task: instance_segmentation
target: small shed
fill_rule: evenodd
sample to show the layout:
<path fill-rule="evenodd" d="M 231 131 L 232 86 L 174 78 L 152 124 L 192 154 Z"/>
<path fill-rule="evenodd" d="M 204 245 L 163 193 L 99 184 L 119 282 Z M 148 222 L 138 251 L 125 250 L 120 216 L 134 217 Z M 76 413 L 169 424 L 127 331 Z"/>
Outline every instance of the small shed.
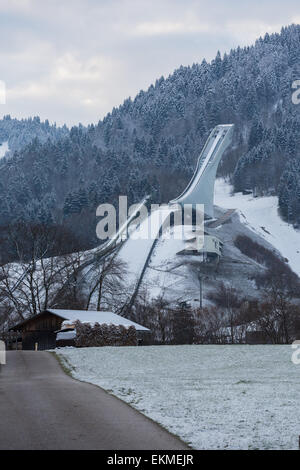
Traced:
<path fill-rule="evenodd" d="M 133 325 L 139 335 L 150 332 L 147 328 L 112 312 L 102 311 L 63 310 L 57 309 L 48 309 L 43 312 L 20 323 L 11 328 L 11 331 L 20 333 L 22 340 L 22 350 L 34 350 L 37 344 L 39 350 L 55 349 L 56 345 L 56 333 L 62 329 L 62 324 L 67 322 L 71 327 L 78 319 L 81 323 L 100 324 L 110 324 L 118 326 L 122 325 L 127 328 Z"/>

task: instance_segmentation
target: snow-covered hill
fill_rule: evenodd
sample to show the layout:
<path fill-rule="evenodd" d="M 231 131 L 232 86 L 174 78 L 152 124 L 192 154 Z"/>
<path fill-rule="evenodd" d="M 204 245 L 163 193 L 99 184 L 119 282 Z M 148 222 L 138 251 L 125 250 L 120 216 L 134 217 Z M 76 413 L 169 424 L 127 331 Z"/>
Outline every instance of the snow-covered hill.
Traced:
<path fill-rule="evenodd" d="M 238 290 L 241 298 L 255 299 L 261 296 L 255 282 L 255 276 L 265 273 L 266 265 L 248 257 L 240 251 L 235 242 L 238 236 L 247 236 L 257 243 L 274 252 L 279 257 L 288 258 L 291 269 L 300 276 L 300 233 L 281 219 L 278 214 L 276 197 L 253 198 L 252 196 L 239 194 L 232 195 L 232 187 L 222 179 L 218 179 L 215 188 L 215 216 L 218 221 L 215 225 L 207 224 L 205 230 L 208 235 L 216 236 L 224 243 L 223 254 L 218 265 L 206 266 L 199 255 L 185 252 L 187 240 L 192 239 L 193 233 L 187 232 L 181 240 L 172 237 L 175 228 L 171 228 L 171 237 L 161 237 L 156 240 L 151 239 L 136 240 L 134 227 L 130 227 L 130 238 L 122 245 L 116 256 L 124 262 L 127 269 L 126 278 L 126 295 L 133 298 L 138 293 L 146 294 L 149 299 L 163 297 L 172 303 L 185 301 L 197 307 L 200 301 L 200 292 L 199 275 L 202 281 L 203 306 L 212 305 L 212 295 L 221 284 L 230 285 Z M 84 293 L 88 291 L 99 273 L 99 258 L 96 256 L 98 249 L 80 253 L 81 262 L 87 264 L 81 275 Z M 27 266 L 13 263 L 5 268 L 9 277 L 9 283 L 12 290 L 19 285 L 17 279 L 22 281 L 19 302 L 26 301 L 26 284 L 25 280 Z M 40 263 L 37 263 L 34 275 L 39 301 L 43 302 L 43 280 Z M 153 213 L 138 226 L 138 231 L 148 228 L 156 221 L 158 213 Z M 67 276 L 67 266 L 64 275 L 60 270 L 65 264 L 65 259 L 55 259 L 55 272 L 59 271 L 58 284 L 61 280 L 61 276 Z M 167 207 L 161 214 L 166 216 L 170 213 Z M 51 296 L 54 292 L 57 283 L 52 283 Z M 90 306 L 95 308 L 95 300 L 92 296 Z M 237 209 L 228 216 L 228 209 Z M 183 227 L 177 227 L 180 231 Z"/>
<path fill-rule="evenodd" d="M 300 275 L 300 233 L 281 219 L 278 213 L 278 202 L 277 197 L 270 197 L 256 198 L 250 195 L 244 195 L 240 193 L 232 195 L 232 186 L 222 179 L 217 179 L 215 187 L 215 213 L 219 223 L 215 226 L 207 224 L 205 231 L 209 234 L 218 237 L 224 244 L 223 256 L 217 268 L 206 272 L 205 266 L 201 264 L 201 258 L 196 255 L 179 255 L 185 248 L 185 240 L 159 238 L 153 246 L 153 240 L 139 240 L 129 239 L 122 248 L 120 254 L 121 259 L 128 264 L 129 272 L 128 282 L 133 286 L 138 283 L 138 279 L 142 276 L 142 281 L 138 285 L 146 289 L 151 298 L 163 296 L 172 301 L 184 300 L 195 305 L 199 305 L 199 272 L 202 272 L 203 286 L 203 304 L 209 306 L 211 293 L 222 283 L 228 283 L 236 287 L 245 298 L 255 298 L 260 295 L 253 279 L 257 274 L 265 272 L 266 266 L 244 255 L 236 246 L 235 241 L 238 236 L 248 236 L 255 242 L 274 252 L 278 256 L 289 260 L 289 265 L 294 272 Z M 228 216 L 228 209 L 237 209 Z M 144 224 L 150 223 L 151 217 L 145 220 Z"/>
<path fill-rule="evenodd" d="M 283 257 L 288 259 L 291 269 L 300 276 L 300 231 L 296 230 L 290 225 L 282 220 L 278 213 L 278 198 L 275 196 L 255 198 L 251 195 L 244 195 L 241 193 L 232 194 L 232 186 L 223 179 L 218 179 L 215 184 L 215 204 L 223 208 L 232 209 L 236 209 L 239 211 L 240 221 L 253 231 L 272 245 L 281 253 Z"/>

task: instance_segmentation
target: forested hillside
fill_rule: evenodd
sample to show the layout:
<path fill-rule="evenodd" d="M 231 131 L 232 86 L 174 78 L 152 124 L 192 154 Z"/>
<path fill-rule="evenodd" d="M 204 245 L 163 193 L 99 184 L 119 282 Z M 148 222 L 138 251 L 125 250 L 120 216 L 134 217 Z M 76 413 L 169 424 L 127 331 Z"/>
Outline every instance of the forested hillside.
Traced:
<path fill-rule="evenodd" d="M 300 106 L 292 104 L 292 82 L 300 77 L 300 25 L 294 25 L 282 29 L 280 34 L 267 35 L 257 40 L 254 46 L 232 50 L 222 58 L 219 52 L 213 61 L 180 68 L 166 79 L 162 77 L 146 91 L 141 91 L 134 100 L 128 99 L 96 125 L 75 127 L 70 132 L 65 128 L 58 130 L 45 123 L 24 137 L 25 147 L 16 146 L 17 151 L 8 159 L 0 160 L 0 224 L 7 224 L 22 219 L 38 222 L 66 224 L 84 232 L 87 247 L 95 243 L 95 208 L 99 203 L 116 201 L 119 194 L 127 194 L 130 203 L 137 202 L 146 194 L 151 194 L 154 202 L 165 202 L 177 195 L 192 175 L 199 152 L 213 126 L 223 123 L 236 123 L 234 144 L 226 155 L 220 168 L 222 174 L 231 176 L 236 190 L 255 189 L 258 194 L 278 193 L 282 216 L 293 222 L 300 222 Z M 0 126 L 1 141 L 9 139 L 9 131 L 5 131 L 5 119 Z M 19 133 L 14 130 L 19 125 L 17 121 L 10 132 Z"/>
<path fill-rule="evenodd" d="M 68 135 L 70 130 L 65 126 L 61 127 L 57 127 L 56 124 L 50 125 L 49 121 L 42 122 L 38 116 L 33 118 L 18 120 L 8 115 L 0 120 L 0 142 L 8 141 L 10 152 L 19 151 L 31 142 L 35 138 L 39 139 L 42 142 L 46 142 L 49 138 L 52 142 L 58 140 Z"/>

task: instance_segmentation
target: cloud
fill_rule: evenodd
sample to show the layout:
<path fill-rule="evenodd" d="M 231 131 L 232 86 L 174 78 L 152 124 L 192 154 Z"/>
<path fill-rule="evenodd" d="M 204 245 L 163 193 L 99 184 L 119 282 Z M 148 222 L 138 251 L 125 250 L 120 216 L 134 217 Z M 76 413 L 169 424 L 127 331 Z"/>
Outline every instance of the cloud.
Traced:
<path fill-rule="evenodd" d="M 241 45 L 254 41 L 261 36 L 263 36 L 267 33 L 271 34 L 280 31 L 283 25 L 280 23 L 272 23 L 264 22 L 256 20 L 240 20 L 238 21 L 229 21 L 226 25 L 226 31 L 234 37 L 236 41 L 239 41 Z"/>
<path fill-rule="evenodd" d="M 177 34 L 184 34 L 201 32 L 202 33 L 211 31 L 210 25 L 206 23 L 192 22 L 173 22 L 169 21 L 163 22 L 157 22 L 147 22 L 141 23 L 136 25 L 135 29 L 133 30 L 133 34 L 144 36 L 162 35 Z"/>
<path fill-rule="evenodd" d="M 49 63 L 48 73 L 39 76 L 37 80 L 29 79 L 18 82 L 13 87 L 7 86 L 7 102 L 15 106 L 19 104 L 29 106 L 34 103 L 41 103 L 41 108 L 40 112 L 44 117 L 48 117 L 44 108 L 47 102 L 58 103 L 63 103 L 69 110 L 78 107 L 78 116 L 75 117 L 74 122 L 80 121 L 85 117 L 85 113 L 94 108 L 96 113 L 94 119 L 104 109 L 110 109 L 112 101 L 112 94 L 116 93 L 119 78 L 121 75 L 121 68 L 118 62 L 102 56 L 94 56 L 81 59 L 69 52 L 61 56 L 52 58 L 52 63 Z M 52 119 L 60 123 L 64 122 L 59 113 Z M 118 95 L 119 100 L 116 105 L 122 100 L 122 96 Z M 86 122 L 91 122 L 91 119 Z"/>
<path fill-rule="evenodd" d="M 0 0 L 0 11 L 3 12 L 20 12 L 29 11 L 29 10 L 33 5 L 33 4 L 32 0 L 10 0 L 9 2 L 6 0 Z"/>
<path fill-rule="evenodd" d="M 214 58 L 218 49 L 224 52 L 240 45 L 251 44 L 258 36 L 280 30 L 281 26 L 300 21 L 298 13 L 298 0 L 287 0 L 283 3 L 278 0 L 247 0 L 243 2 L 215 0 L 213 4 L 208 0 L 109 0 L 0 0 L 0 38 L 2 46 L 0 50 L 1 78 L 7 84 L 7 103 L 0 106 L 0 113 L 24 117 L 35 114 L 59 123 L 75 124 L 80 121 L 84 123 L 96 122 L 126 98 L 146 88 L 158 77 L 170 74 L 176 67 Z"/>

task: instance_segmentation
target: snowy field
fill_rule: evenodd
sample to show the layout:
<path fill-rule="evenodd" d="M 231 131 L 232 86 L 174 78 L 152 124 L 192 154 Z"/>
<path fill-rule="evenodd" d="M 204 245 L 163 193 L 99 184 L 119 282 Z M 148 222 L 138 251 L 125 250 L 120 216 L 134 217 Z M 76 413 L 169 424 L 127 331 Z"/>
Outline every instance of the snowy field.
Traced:
<path fill-rule="evenodd" d="M 289 260 L 289 264 L 292 270 L 300 276 L 300 231 L 295 230 L 292 226 L 282 220 L 278 214 L 278 198 L 274 196 L 255 198 L 250 195 L 244 195 L 241 193 L 237 193 L 233 196 L 231 195 L 232 187 L 222 179 L 217 179 L 215 185 L 215 204 L 226 209 L 238 209 L 240 212 L 240 220 L 250 229 L 257 233 L 276 248 L 283 256 Z"/>
<path fill-rule="evenodd" d="M 72 373 L 75 378 L 98 385 L 125 401 L 169 430 L 197 449 L 297 449 L 300 432 L 300 366 L 294 365 L 291 360 L 292 350 L 290 346 L 161 346 L 157 347 L 119 348 L 96 348 L 82 349 L 64 348 L 56 351 L 72 369 Z"/>

